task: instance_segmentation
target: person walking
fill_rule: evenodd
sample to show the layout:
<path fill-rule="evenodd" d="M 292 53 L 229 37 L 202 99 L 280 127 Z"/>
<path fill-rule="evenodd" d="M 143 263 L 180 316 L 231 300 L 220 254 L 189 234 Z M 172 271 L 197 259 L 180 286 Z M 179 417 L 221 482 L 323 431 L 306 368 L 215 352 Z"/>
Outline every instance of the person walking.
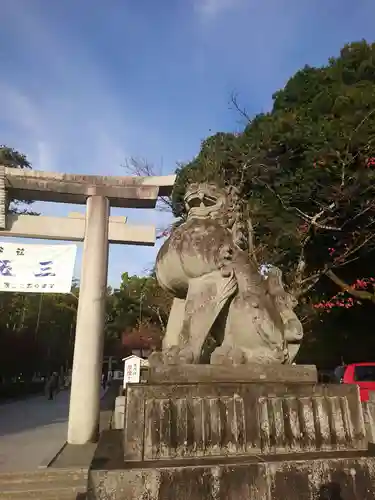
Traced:
<path fill-rule="evenodd" d="M 53 400 L 55 395 L 56 395 L 58 387 L 58 374 L 54 371 L 47 381 L 46 386 L 46 391 L 48 400 Z"/>
<path fill-rule="evenodd" d="M 105 390 L 107 385 L 107 376 L 104 372 L 102 375 L 102 386 L 103 390 Z"/>

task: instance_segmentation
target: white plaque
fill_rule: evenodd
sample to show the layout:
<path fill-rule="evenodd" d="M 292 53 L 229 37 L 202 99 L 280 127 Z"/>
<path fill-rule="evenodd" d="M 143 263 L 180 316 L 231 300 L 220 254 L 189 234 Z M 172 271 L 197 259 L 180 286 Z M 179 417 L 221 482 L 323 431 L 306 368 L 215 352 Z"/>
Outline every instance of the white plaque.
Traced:
<path fill-rule="evenodd" d="M 132 356 L 125 360 L 124 367 L 124 388 L 127 383 L 140 383 L 140 376 L 141 358 L 136 356 Z"/>
<path fill-rule="evenodd" d="M 0 291 L 34 293 L 70 293 L 72 284 L 77 246 L 72 244 L 66 245 L 49 245 L 16 243 L 0 242 Z"/>

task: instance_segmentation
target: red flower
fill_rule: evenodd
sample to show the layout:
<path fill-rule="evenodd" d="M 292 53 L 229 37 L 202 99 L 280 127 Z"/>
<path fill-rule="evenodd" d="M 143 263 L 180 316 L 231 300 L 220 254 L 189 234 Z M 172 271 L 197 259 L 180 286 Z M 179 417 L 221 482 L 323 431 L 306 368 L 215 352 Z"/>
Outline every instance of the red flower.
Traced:
<path fill-rule="evenodd" d="M 345 296 L 346 292 L 342 291 L 333 296 L 327 301 L 322 301 L 313 305 L 313 308 L 323 310 L 327 313 L 331 312 L 332 309 L 336 307 L 346 308 L 347 309 L 352 307 L 356 304 L 361 304 L 360 300 L 357 299 L 350 296 L 349 297 Z M 351 286 L 355 289 L 366 289 L 370 282 L 375 288 L 375 278 L 370 277 L 368 278 L 357 279 Z"/>
<path fill-rule="evenodd" d="M 357 281 L 353 284 L 354 288 L 365 289 L 367 286 L 367 282 L 363 279 L 357 279 Z"/>

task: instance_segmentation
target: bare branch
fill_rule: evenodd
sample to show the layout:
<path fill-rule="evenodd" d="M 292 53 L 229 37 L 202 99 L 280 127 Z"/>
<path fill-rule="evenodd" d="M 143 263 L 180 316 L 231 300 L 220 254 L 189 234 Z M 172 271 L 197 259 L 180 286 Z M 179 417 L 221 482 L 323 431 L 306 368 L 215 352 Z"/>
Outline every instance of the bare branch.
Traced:
<path fill-rule="evenodd" d="M 122 165 L 128 172 L 130 175 L 139 176 L 146 176 L 144 177 L 150 176 L 161 175 L 161 168 L 157 169 L 154 165 L 149 163 L 146 159 L 142 158 L 131 157 L 126 159 L 124 165 Z"/>
<path fill-rule="evenodd" d="M 358 132 L 358 131 L 367 120 L 374 114 L 375 110 L 375 109 L 373 109 L 369 111 L 362 120 L 352 132 L 349 138 L 347 149 L 347 154 L 348 154 L 351 142 L 355 133 Z"/>
<path fill-rule="evenodd" d="M 345 259 L 348 257 L 359 251 L 362 247 L 371 241 L 375 238 L 375 233 L 372 233 L 371 235 L 366 238 L 360 243 L 359 242 L 360 238 L 357 238 L 353 243 L 350 248 L 347 249 L 347 251 L 336 259 L 333 267 L 338 267 L 349 262 Z M 375 221 L 372 221 L 371 223 L 366 226 L 366 228 L 370 227 Z M 351 259 L 351 261 L 358 259 L 356 257 L 355 259 Z"/>
<path fill-rule="evenodd" d="M 369 111 L 361 121 L 352 131 L 350 135 L 345 153 L 345 158 L 343 159 L 339 151 L 336 151 L 337 156 L 341 165 L 341 183 L 340 187 L 343 188 L 345 184 L 346 168 L 350 166 L 360 154 L 359 151 L 348 161 L 351 142 L 355 133 L 359 130 L 362 126 L 374 113 L 375 109 Z M 370 139 L 370 143 L 372 142 Z"/>
<path fill-rule="evenodd" d="M 305 245 L 303 245 L 301 249 L 301 250 L 298 262 L 295 273 L 294 281 L 297 286 L 301 284 L 304 273 L 306 267 L 305 254 Z"/>
<path fill-rule="evenodd" d="M 374 202 L 370 202 L 370 204 L 365 208 L 361 211 L 360 211 L 352 217 L 346 220 L 341 227 L 342 230 L 347 224 L 352 222 L 358 218 L 359 217 L 363 215 L 370 210 L 375 208 L 375 204 Z M 372 189 L 372 185 L 371 187 L 365 190 L 360 196 L 362 196 L 370 189 Z"/>
<path fill-rule="evenodd" d="M 295 288 L 295 294 L 297 297 L 305 294 L 316 284 L 323 275 L 327 276 L 342 288 L 349 292 L 345 287 L 350 287 L 336 276 L 332 270 L 343 265 L 345 265 L 358 259 L 359 256 L 354 257 L 347 261 L 347 257 L 354 254 L 370 241 L 375 238 L 375 234 L 373 234 L 367 238 L 360 244 L 355 244 L 334 262 L 326 265 L 323 269 L 304 279 L 302 279 L 302 274 L 296 276 L 294 288 Z M 371 298 L 362 296 L 361 298 L 365 298 L 369 299 Z M 374 296 L 374 302 L 375 300 L 375 294 Z M 303 250 L 302 248 L 301 255 Z"/>
<path fill-rule="evenodd" d="M 265 182 L 258 178 L 258 179 L 279 201 L 285 210 L 290 212 L 291 211 L 297 212 L 303 220 L 316 227 L 324 230 L 328 230 L 341 231 L 341 228 L 334 227 L 326 225 L 318 221 L 327 211 L 331 211 L 335 208 L 335 204 L 331 203 L 329 206 L 324 208 L 319 212 L 313 216 L 306 214 L 302 211 L 296 207 L 286 205 L 284 201 L 278 193 Z"/>
<path fill-rule="evenodd" d="M 325 273 L 327 269 L 323 269 L 305 278 L 302 277 L 302 273 L 299 279 L 295 279 L 292 288 L 292 294 L 297 298 L 302 296 L 312 289 Z"/>
<path fill-rule="evenodd" d="M 125 160 L 125 164 L 123 166 L 128 172 L 131 175 L 145 177 L 153 176 L 157 176 L 162 174 L 162 166 L 157 170 L 154 165 L 149 163 L 145 159 L 139 158 L 131 157 Z M 162 212 L 166 212 L 170 213 L 172 210 L 172 200 L 168 197 L 158 197 L 157 209 Z"/>
<path fill-rule="evenodd" d="M 241 108 L 239 104 L 238 103 L 237 96 L 238 98 L 237 93 L 232 92 L 230 99 L 230 102 L 233 107 L 232 109 L 236 110 L 247 122 L 251 122 L 251 119 L 247 113 L 245 108 Z"/>
<path fill-rule="evenodd" d="M 375 302 L 375 294 L 362 290 L 358 290 L 353 287 L 349 285 L 336 275 L 331 269 L 326 272 L 327 277 L 328 277 L 337 285 L 344 291 L 357 298 L 368 300 Z"/>
<path fill-rule="evenodd" d="M 295 296 L 296 298 L 300 297 L 304 295 L 313 288 L 324 274 L 323 270 L 322 272 L 317 273 L 310 277 L 309 277 L 308 281 L 310 281 L 310 283 L 305 286 L 300 288 L 296 293 Z M 303 280 L 306 281 L 308 280 Z"/>
<path fill-rule="evenodd" d="M 166 327 L 165 322 L 164 322 L 160 313 L 160 308 L 149 305 L 148 307 L 154 312 L 156 313 L 163 333 L 165 333 L 166 329 Z"/>

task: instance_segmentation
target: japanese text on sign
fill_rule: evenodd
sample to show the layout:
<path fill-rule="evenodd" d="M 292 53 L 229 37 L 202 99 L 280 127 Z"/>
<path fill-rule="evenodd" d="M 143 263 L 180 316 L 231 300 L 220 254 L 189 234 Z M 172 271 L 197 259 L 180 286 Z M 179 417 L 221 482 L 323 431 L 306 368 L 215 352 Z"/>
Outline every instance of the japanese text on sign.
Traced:
<path fill-rule="evenodd" d="M 0 243 L 0 291 L 4 291 L 42 293 L 69 293 L 71 289 L 76 253 L 76 245 L 40 245 L 28 244 L 21 246 L 19 244 L 7 243 Z"/>
<path fill-rule="evenodd" d="M 124 373 L 124 387 L 125 387 L 127 383 L 139 383 L 140 379 L 140 371 L 141 359 L 135 356 L 133 358 L 133 356 L 125 360 Z"/>

